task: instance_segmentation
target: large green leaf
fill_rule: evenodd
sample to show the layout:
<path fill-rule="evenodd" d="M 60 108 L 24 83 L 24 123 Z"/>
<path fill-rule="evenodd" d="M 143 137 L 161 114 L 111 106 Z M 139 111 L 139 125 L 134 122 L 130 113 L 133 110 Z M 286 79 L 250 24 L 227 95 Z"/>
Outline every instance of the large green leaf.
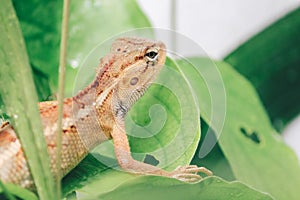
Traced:
<path fill-rule="evenodd" d="M 82 188 L 77 191 L 77 196 L 81 199 L 149 199 L 219 199 L 273 199 L 269 196 L 261 193 L 239 182 L 228 182 L 216 177 L 207 178 L 196 184 L 189 184 L 178 181 L 174 179 L 170 179 L 162 177 L 150 176 L 141 176 L 133 175 L 119 171 L 114 170 L 106 167 L 91 155 L 90 155 L 82 162 L 81 162 L 71 174 L 66 176 L 64 180 L 65 185 L 64 190 L 65 194 L 71 191 L 75 188 Z"/>
<path fill-rule="evenodd" d="M 43 131 L 37 104 L 37 96 L 27 55 L 24 42 L 16 15 L 13 7 L 11 1 L 7 0 L 2 3 L 0 9 L 0 17 L 1 21 L 0 28 L 0 66 L 0 93 L 7 113 L 11 118 L 12 123 L 20 140 L 36 185 L 37 190 L 41 199 L 54 199 L 56 194 L 54 181 L 50 167 L 50 160 L 47 153 L 45 141 L 43 134 L 41 134 Z"/>
<path fill-rule="evenodd" d="M 115 0 L 85 0 L 83 1 L 71 1 L 69 29 L 68 62 L 66 78 L 66 93 L 69 97 L 73 91 L 73 84 L 77 69 L 83 60 L 94 47 L 108 38 L 112 36 L 131 29 L 145 27 L 150 27 L 150 23 L 140 9 L 134 0 L 125 0 L 121 1 Z M 62 1 L 58 0 L 51 1 L 45 0 L 31 0 L 29 1 L 14 1 L 14 5 L 16 9 L 24 36 L 31 64 L 49 77 L 53 91 L 56 93 L 58 72 L 58 58 L 60 35 L 62 5 Z"/>
<path fill-rule="evenodd" d="M 185 165 L 189 164 L 196 150 L 200 137 L 200 132 L 199 109 L 196 103 L 196 100 L 187 81 L 177 70 L 179 69 L 172 60 L 167 59 L 166 63 L 155 83 L 149 90 L 133 107 L 129 114 L 129 120 L 131 117 L 134 123 L 127 123 L 127 131 L 130 135 L 130 140 L 133 152 L 147 152 L 146 154 L 151 156 L 158 162 L 158 166 L 162 168 L 174 169 L 179 165 Z"/>
<path fill-rule="evenodd" d="M 240 46 L 226 57 L 225 61 L 229 63 L 239 71 L 239 72 L 247 77 L 256 88 L 270 116 L 272 121 L 278 129 L 282 129 L 285 124 L 300 113 L 300 94 L 299 90 L 300 82 L 300 29 L 300 7 L 270 26 L 260 33 L 256 35 L 248 41 Z"/>
<path fill-rule="evenodd" d="M 239 182 L 228 183 L 219 178 L 213 177 L 207 178 L 196 184 L 188 184 L 174 179 L 170 179 L 163 177 L 146 176 L 140 177 L 125 182 L 106 193 L 100 193 L 97 186 L 93 189 L 92 193 L 88 193 L 88 191 L 84 191 L 79 195 L 81 199 L 125 199 L 138 200 L 142 199 L 146 200 L 159 199 L 167 199 L 178 200 L 187 199 L 191 200 L 206 199 L 217 199 L 221 200 L 236 199 L 273 199 L 269 196 L 261 193 L 250 188 Z"/>
<path fill-rule="evenodd" d="M 299 162 L 293 151 L 285 144 L 272 127 L 267 116 L 255 91 L 251 84 L 235 71 L 233 70 L 231 66 L 223 62 L 217 62 L 216 65 L 221 74 L 226 91 L 226 116 L 224 126 L 219 141 L 220 146 L 231 167 L 236 179 L 252 186 L 257 189 L 269 193 L 277 199 L 299 199 L 300 177 L 300 169 Z M 204 82 L 199 75 L 198 69 L 210 71 L 214 64 L 208 65 L 207 58 L 191 58 L 189 63 L 183 60 L 179 60 L 179 65 L 189 79 L 196 92 L 197 96 L 201 97 L 199 103 L 201 110 L 201 115 L 207 123 L 211 122 L 206 111 L 210 109 L 206 103 L 212 100 L 202 93 L 209 93 L 206 86 L 214 83 L 214 80 L 209 80 L 213 82 Z M 214 130 L 214 120 L 211 126 Z M 221 133 L 216 131 L 217 135 Z"/>
<path fill-rule="evenodd" d="M 47 75 L 51 82 L 52 87 L 57 86 L 58 78 L 58 65 L 59 57 L 60 35 L 62 8 L 62 1 L 56 0 L 51 1 L 45 0 L 36 0 L 20 1 L 14 0 L 13 3 L 19 20 L 29 56 L 30 64 L 42 73 Z"/>

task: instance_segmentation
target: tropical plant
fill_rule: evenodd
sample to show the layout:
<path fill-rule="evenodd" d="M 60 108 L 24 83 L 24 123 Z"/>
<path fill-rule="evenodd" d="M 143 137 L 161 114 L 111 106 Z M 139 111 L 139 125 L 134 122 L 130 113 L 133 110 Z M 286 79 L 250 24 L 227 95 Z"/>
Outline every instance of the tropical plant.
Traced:
<path fill-rule="evenodd" d="M 190 89 L 196 98 L 195 105 L 201 112 L 201 119 L 196 117 L 197 128 L 190 133 L 195 135 L 195 140 L 175 162 L 166 168 L 170 169 L 179 164 L 195 164 L 209 168 L 214 172 L 214 176 L 205 178 L 197 184 L 190 184 L 163 177 L 147 176 L 136 176 L 113 169 L 100 162 L 97 158 L 110 159 L 107 155 L 100 155 L 101 150 L 88 155 L 83 161 L 62 180 L 62 195 L 68 199 L 236 199 L 299 199 L 300 177 L 300 169 L 299 162 L 293 151 L 287 146 L 273 126 L 280 130 L 299 113 L 300 57 L 300 9 L 296 9 L 255 36 L 225 57 L 223 61 L 213 61 L 206 57 L 196 57 L 181 59 L 167 59 L 166 68 L 179 74 L 175 81 L 166 73 L 162 72 L 158 80 L 170 80 Z M 44 0 L 14 1 L 4 0 L 0 8 L 1 51 L 0 56 L 0 100 L 3 118 L 10 119 L 16 128 L 23 131 L 20 137 L 36 183 L 39 199 L 54 199 L 58 193 L 51 175 L 44 142 L 41 133 L 42 128 L 39 118 L 36 102 L 45 100 L 57 92 L 60 32 L 62 13 L 62 1 L 57 0 L 51 1 Z M 83 1 L 72 1 L 70 9 L 69 36 L 66 77 L 66 95 L 71 96 L 73 92 L 74 81 L 80 64 L 91 49 L 111 36 L 132 29 L 152 26 L 135 1 L 131 0 L 118 1 L 114 0 Z M 151 152 L 155 146 L 168 144 L 179 119 L 180 113 L 179 103 L 171 98 L 172 94 L 163 86 L 155 85 L 135 104 L 129 114 L 134 121 L 141 126 L 146 126 L 150 121 L 148 112 L 150 107 L 157 104 L 165 105 L 168 120 L 159 135 L 143 140 L 129 137 L 133 152 Z M 12 199 L 16 196 L 22 199 L 37 199 L 38 195 L 14 185 L 0 183 L 0 197 Z M 213 103 L 212 96 L 207 84 L 211 85 L 214 90 L 224 92 L 225 118 L 221 128 L 217 123 L 219 119 L 223 119 L 222 113 L 214 115 L 217 120 L 212 120 L 211 107 Z M 207 155 L 201 154 L 201 149 L 209 136 L 216 144 Z M 219 74 L 223 84 L 214 84 L 216 76 L 209 76 L 212 65 Z M 145 157 L 160 162 L 160 156 L 152 153 Z M 134 127 L 128 126 L 128 131 L 134 131 Z M 187 96 L 184 88 L 180 94 Z M 172 134 L 165 138 L 163 134 Z M 183 136 L 189 137 L 190 132 Z"/>

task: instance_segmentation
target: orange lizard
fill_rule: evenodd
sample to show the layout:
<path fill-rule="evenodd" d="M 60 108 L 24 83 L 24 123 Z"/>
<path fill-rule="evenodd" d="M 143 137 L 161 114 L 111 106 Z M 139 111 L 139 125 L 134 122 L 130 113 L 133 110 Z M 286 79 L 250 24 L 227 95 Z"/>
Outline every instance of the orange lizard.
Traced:
<path fill-rule="evenodd" d="M 139 38 L 119 38 L 112 45 L 110 53 L 101 59 L 98 72 L 93 82 L 74 97 L 65 99 L 63 112 L 62 161 L 61 166 L 62 174 L 65 175 L 79 163 L 88 153 L 92 149 L 104 141 L 109 139 L 113 139 L 116 158 L 121 168 L 130 173 L 156 175 L 171 177 L 184 181 L 191 182 L 196 182 L 202 178 L 196 172 L 202 172 L 208 175 L 213 174 L 205 168 L 192 165 L 178 168 L 171 172 L 166 171 L 154 166 L 134 160 L 131 155 L 128 140 L 125 131 L 125 118 L 126 114 L 130 108 L 144 93 L 148 87 L 155 78 L 164 64 L 166 56 L 166 48 L 163 43 Z M 34 189 L 34 183 L 32 178 L 20 143 L 15 133 L 13 128 L 9 123 L 5 122 L 0 126 L 0 179 L 5 183 L 12 183 L 20 185 L 25 188 Z M 49 155 L 51 159 L 51 167 L 53 174 L 56 174 L 56 145 L 57 119 L 57 101 L 47 101 L 38 104 Z"/>

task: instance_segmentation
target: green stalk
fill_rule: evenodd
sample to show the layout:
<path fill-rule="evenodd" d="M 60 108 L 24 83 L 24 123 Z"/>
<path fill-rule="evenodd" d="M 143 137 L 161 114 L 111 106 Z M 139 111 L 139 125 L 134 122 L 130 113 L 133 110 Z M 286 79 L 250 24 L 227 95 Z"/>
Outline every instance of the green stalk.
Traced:
<path fill-rule="evenodd" d="M 29 64 L 28 56 L 26 52 L 24 41 L 16 15 L 11 0 L 5 0 L 1 2 L 0 11 L 0 66 L 0 93 L 6 109 L 7 113 L 10 117 L 16 132 L 21 142 L 32 175 L 35 182 L 37 191 L 41 200 L 51 200 L 56 199 L 55 185 L 53 176 L 51 172 L 50 164 L 50 160 L 47 152 L 47 148 L 44 136 L 37 103 L 38 100 L 32 76 L 31 68 Z"/>
<path fill-rule="evenodd" d="M 65 71 L 66 67 L 67 49 L 68 28 L 69 10 L 70 4 L 69 0 L 64 0 L 63 10 L 62 27 L 61 35 L 60 52 L 59 74 L 59 81 L 58 102 L 58 127 L 56 140 L 57 142 L 57 149 L 56 153 L 57 163 L 56 167 L 57 169 L 57 191 L 59 191 L 59 197 L 61 197 L 61 179 L 62 175 L 61 170 L 61 162 L 62 140 L 62 129 L 63 107 L 64 94 L 65 84 Z"/>

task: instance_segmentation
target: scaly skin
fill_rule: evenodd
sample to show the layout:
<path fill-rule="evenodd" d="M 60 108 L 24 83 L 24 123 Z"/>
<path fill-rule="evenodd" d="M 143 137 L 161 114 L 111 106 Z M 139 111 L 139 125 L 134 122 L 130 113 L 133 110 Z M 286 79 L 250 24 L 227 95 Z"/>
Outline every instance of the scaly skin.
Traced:
<path fill-rule="evenodd" d="M 172 172 L 168 172 L 151 165 L 136 161 L 131 156 L 127 137 L 125 131 L 125 116 L 130 108 L 144 93 L 148 87 L 155 78 L 164 64 L 166 55 L 166 49 L 164 43 L 137 38 L 119 38 L 113 44 L 110 53 L 101 59 L 99 69 L 95 79 L 92 83 L 74 97 L 65 99 L 63 113 L 62 158 L 61 168 L 63 176 L 72 169 L 87 155 L 88 151 L 104 141 L 109 139 L 113 139 L 116 156 L 120 166 L 125 170 L 131 173 L 160 175 L 171 177 L 190 182 L 197 181 L 202 178 L 196 172 L 203 172 L 211 176 L 211 171 L 201 167 L 193 166 L 180 167 Z M 34 183 L 32 178 L 20 143 L 11 125 L 6 122 L 0 127 L 0 179 L 5 183 L 12 183 L 20 185 L 25 188 L 34 189 Z M 51 159 L 51 168 L 54 175 L 57 174 L 56 165 L 56 156 L 57 108 L 57 101 L 39 102 L 40 114 L 49 155 Z"/>

